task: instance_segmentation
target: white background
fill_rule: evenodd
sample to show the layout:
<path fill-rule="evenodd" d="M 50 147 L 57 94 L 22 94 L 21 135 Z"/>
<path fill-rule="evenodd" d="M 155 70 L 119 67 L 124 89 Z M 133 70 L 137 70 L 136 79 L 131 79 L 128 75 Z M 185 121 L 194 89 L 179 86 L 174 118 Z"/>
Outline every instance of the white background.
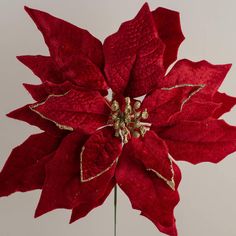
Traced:
<path fill-rule="evenodd" d="M 41 35 L 23 9 L 24 5 L 44 10 L 88 30 L 101 40 L 118 29 L 120 23 L 134 17 L 144 2 L 136 0 L 98 0 L 76 0 L 66 1 L 34 0 L 30 1 L 16 0 L 0 0 L 0 70 L 1 74 L 0 99 L 1 122 L 0 126 L 0 141 L 1 147 L 0 168 L 2 167 L 13 147 L 21 143 L 32 133 L 39 130 L 24 123 L 6 118 L 5 114 L 14 109 L 32 101 L 30 97 L 20 84 L 25 83 L 38 83 L 37 78 L 25 67 L 15 59 L 15 55 L 30 54 L 49 54 L 42 39 Z M 195 166 L 185 163 L 179 163 L 183 174 L 183 178 L 180 188 L 181 201 L 176 210 L 177 224 L 180 236 L 236 236 L 236 154 L 233 154 L 217 165 L 207 163 Z M 231 95 L 236 95 L 236 2 L 232 0 L 158 0 L 149 1 L 151 9 L 161 6 L 181 12 L 182 27 L 186 38 L 180 49 L 179 58 L 187 58 L 195 61 L 206 59 L 213 63 L 230 63 L 234 64 L 221 89 Z M 68 224 L 70 212 L 66 210 L 57 210 L 38 219 L 32 219 L 40 192 L 17 193 L 8 198 L 0 198 L 0 236 L 55 236 L 70 236 L 74 235 L 87 236 L 113 236 L 113 194 L 109 197 L 104 205 L 90 213 L 87 217 L 71 225 Z M 161 235 L 150 221 L 139 215 L 138 211 L 133 210 L 126 196 L 119 191 L 118 202 L 118 236 L 156 236 Z M 225 119 L 231 124 L 236 124 L 236 108 L 231 113 L 226 115 Z"/>

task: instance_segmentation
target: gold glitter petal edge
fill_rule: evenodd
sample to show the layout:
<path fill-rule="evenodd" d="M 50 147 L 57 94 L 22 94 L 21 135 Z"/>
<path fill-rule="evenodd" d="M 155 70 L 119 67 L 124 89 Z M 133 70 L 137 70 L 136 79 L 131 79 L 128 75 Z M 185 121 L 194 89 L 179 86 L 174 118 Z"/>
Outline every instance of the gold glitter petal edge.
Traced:
<path fill-rule="evenodd" d="M 151 171 L 157 175 L 157 177 L 158 177 L 166 182 L 167 185 L 174 191 L 175 191 L 175 182 L 174 177 L 175 175 L 173 167 L 173 161 L 171 156 L 170 155 L 169 153 L 168 156 L 170 163 L 170 168 L 172 175 L 170 180 L 169 180 L 161 175 L 160 173 L 155 170 L 150 168 L 148 169 L 147 170 L 147 171 Z"/>
<path fill-rule="evenodd" d="M 118 159 L 118 157 L 111 163 L 112 164 L 107 167 L 107 168 L 100 172 L 96 175 L 89 178 L 85 179 L 83 173 L 83 153 L 85 149 L 85 148 L 83 145 L 80 155 L 80 179 L 82 183 L 88 182 L 100 176 L 106 172 L 111 169 L 114 164 L 117 163 Z"/>
<path fill-rule="evenodd" d="M 183 87 L 198 87 L 198 89 L 197 89 L 190 94 L 181 104 L 180 109 L 181 112 L 183 108 L 183 107 L 191 98 L 193 96 L 196 94 L 205 87 L 205 84 L 178 84 L 180 85 L 176 85 L 172 87 L 164 87 L 160 89 L 168 91 L 170 90 Z"/>
<path fill-rule="evenodd" d="M 73 128 L 72 127 L 60 124 L 53 120 L 45 116 L 36 110 L 34 109 L 40 106 L 45 104 L 50 98 L 55 97 L 62 97 L 68 94 L 71 91 L 69 91 L 63 94 L 57 95 L 53 94 L 49 95 L 45 101 L 32 105 L 29 105 L 29 108 L 34 112 L 40 116 L 40 117 L 44 119 L 52 122 L 60 129 L 64 130 L 73 131 Z"/>

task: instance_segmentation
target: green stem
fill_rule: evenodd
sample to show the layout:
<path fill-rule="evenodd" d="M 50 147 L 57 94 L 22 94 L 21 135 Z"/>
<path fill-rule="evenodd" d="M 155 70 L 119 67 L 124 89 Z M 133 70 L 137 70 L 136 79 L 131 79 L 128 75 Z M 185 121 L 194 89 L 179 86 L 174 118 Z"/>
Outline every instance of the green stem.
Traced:
<path fill-rule="evenodd" d="M 115 185 L 114 190 L 114 236 L 118 235 L 117 234 L 117 185 Z"/>

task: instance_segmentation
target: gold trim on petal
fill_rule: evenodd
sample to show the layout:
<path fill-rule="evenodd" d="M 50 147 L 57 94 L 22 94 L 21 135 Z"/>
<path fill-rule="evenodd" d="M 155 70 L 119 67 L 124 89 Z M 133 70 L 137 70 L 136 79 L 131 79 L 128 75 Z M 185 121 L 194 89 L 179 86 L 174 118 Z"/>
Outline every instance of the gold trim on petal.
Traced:
<path fill-rule="evenodd" d="M 194 91 L 182 102 L 180 107 L 180 111 L 182 111 L 183 107 L 191 98 L 193 96 L 196 94 L 205 87 L 205 84 L 178 84 L 180 85 L 176 85 L 172 87 L 165 87 L 160 89 L 164 90 L 168 90 L 167 91 L 178 88 L 185 87 L 198 87 L 198 89 Z"/>
<path fill-rule="evenodd" d="M 161 175 L 160 173 L 155 170 L 151 168 L 148 168 L 147 171 L 151 171 L 155 173 L 160 179 L 164 180 L 169 187 L 174 191 L 175 191 L 175 182 L 174 177 L 175 175 L 173 165 L 173 161 L 169 153 L 168 156 L 170 163 L 170 168 L 172 175 L 170 180 L 169 180 Z"/>
<path fill-rule="evenodd" d="M 83 171 L 83 153 L 85 149 L 85 148 L 83 145 L 80 155 L 80 179 L 82 183 L 88 182 L 100 176 L 106 172 L 111 169 L 114 164 L 117 163 L 118 159 L 118 157 L 112 162 L 110 166 L 109 166 L 105 169 L 96 175 L 88 178 L 86 179 L 84 178 Z"/>
<path fill-rule="evenodd" d="M 72 127 L 60 124 L 53 120 L 45 116 L 36 110 L 34 109 L 40 106 L 45 104 L 50 98 L 55 97 L 62 97 L 68 94 L 71 91 L 69 91 L 64 94 L 57 95 L 53 94 L 49 95 L 46 99 L 45 101 L 32 105 L 29 105 L 29 108 L 34 112 L 40 116 L 42 118 L 46 120 L 48 120 L 52 122 L 60 129 L 64 130 L 73 131 L 74 129 Z"/>

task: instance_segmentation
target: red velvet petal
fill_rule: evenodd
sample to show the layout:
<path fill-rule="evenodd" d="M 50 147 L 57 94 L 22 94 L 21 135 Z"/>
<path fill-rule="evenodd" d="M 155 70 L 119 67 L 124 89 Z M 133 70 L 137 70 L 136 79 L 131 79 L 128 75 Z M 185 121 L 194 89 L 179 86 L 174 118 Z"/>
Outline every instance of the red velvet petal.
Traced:
<path fill-rule="evenodd" d="M 64 79 L 62 74 L 58 69 L 51 57 L 47 56 L 43 56 L 39 55 L 35 56 L 30 56 L 26 55 L 28 56 L 18 56 L 17 59 L 30 69 L 32 70 L 34 74 L 40 78 L 42 82 L 49 81 L 55 83 L 61 83 L 66 79 Z"/>
<path fill-rule="evenodd" d="M 224 93 L 216 92 L 213 98 L 213 101 L 221 104 L 221 106 L 214 112 L 213 116 L 214 118 L 218 118 L 225 113 L 231 110 L 231 109 L 236 103 L 236 98 L 234 97 L 228 96 L 228 95 Z"/>
<path fill-rule="evenodd" d="M 170 64 L 176 60 L 177 56 L 178 49 L 180 45 L 185 38 L 182 32 L 180 22 L 180 17 L 178 12 L 163 8 L 157 8 L 156 10 L 152 12 L 153 17 L 156 24 L 157 29 L 159 36 L 164 43 L 165 44 L 164 59 L 164 65 L 166 69 Z"/>
<path fill-rule="evenodd" d="M 34 100 L 39 101 L 45 100 L 48 96 L 52 94 L 56 95 L 63 94 L 75 87 L 70 83 L 71 82 L 66 81 L 61 84 L 56 84 L 49 82 L 44 82 L 43 84 L 37 85 L 27 84 L 23 84 L 24 86 L 31 95 L 32 96 Z"/>
<path fill-rule="evenodd" d="M 121 142 L 120 138 L 114 137 L 114 129 L 110 127 L 106 127 L 97 131 L 88 139 L 83 148 L 83 150 L 80 156 L 81 160 L 81 178 L 84 183 L 92 179 L 96 178 L 111 168 L 117 160 L 121 152 L 122 148 Z"/>
<path fill-rule="evenodd" d="M 49 96 L 45 102 L 39 103 L 32 106 L 32 109 L 40 115 L 40 116 L 53 122 L 60 127 L 71 130 L 72 129 L 80 128 L 85 130 L 89 132 L 93 131 L 107 123 L 110 110 L 105 99 L 97 92 L 93 91 L 80 91 L 72 90 L 67 93 L 63 95 Z"/>
<path fill-rule="evenodd" d="M 11 112 L 6 115 L 9 117 L 15 119 L 24 121 L 32 125 L 39 127 L 40 129 L 55 135 L 61 135 L 67 133 L 67 132 L 60 129 L 52 122 L 48 120 L 42 118 L 37 114 L 30 109 L 29 106 L 31 105 L 26 105 Z"/>
<path fill-rule="evenodd" d="M 101 197 L 99 198 L 94 199 L 94 202 L 90 201 L 91 202 L 83 202 L 79 204 L 79 205 L 74 208 L 73 208 L 71 217 L 70 222 L 71 223 L 75 222 L 75 221 L 80 219 L 80 218 L 84 217 L 93 209 L 103 204 L 106 199 L 112 190 L 115 184 L 115 182 L 113 178 L 112 180 L 109 184 L 107 188 Z"/>
<path fill-rule="evenodd" d="M 213 65 L 207 62 L 208 61 L 193 62 L 186 59 L 178 61 L 164 79 L 159 80 L 159 87 L 169 87 L 174 86 L 180 84 L 201 84 L 206 86 L 195 96 L 195 100 L 204 99 L 211 99 L 212 97 L 218 89 L 225 77 L 231 66 L 230 64 L 222 65 Z"/>
<path fill-rule="evenodd" d="M 158 36 L 157 30 L 153 18 L 152 14 L 149 9 L 147 2 L 134 19 L 124 23 L 119 28 L 118 32 L 108 37 L 104 43 L 105 65 L 105 71 L 109 85 L 115 93 L 123 93 L 127 96 L 134 97 L 140 96 L 145 94 L 155 87 L 159 78 L 163 76 L 164 73 L 163 60 L 164 45 Z"/>
<path fill-rule="evenodd" d="M 152 92 L 146 96 L 142 104 L 142 108 L 147 108 L 147 109 L 149 116 L 146 122 L 150 122 L 154 125 L 159 126 L 167 123 L 170 117 L 174 114 L 178 112 L 183 111 L 182 110 L 186 104 L 192 100 L 192 97 L 196 96 L 196 92 L 197 92 L 199 88 L 198 86 L 194 87 L 187 86 L 185 87 L 179 87 L 171 89 L 161 88 L 163 89 L 157 89 Z"/>
<path fill-rule="evenodd" d="M 150 219 L 157 227 L 160 231 L 169 235 L 173 236 L 177 236 L 177 233 L 173 211 L 175 207 L 179 201 L 179 196 L 177 191 L 173 191 L 166 183 L 151 172 L 147 172 L 143 166 L 132 158 L 132 155 L 126 145 L 124 148 L 123 153 L 120 160 L 119 159 L 118 166 L 116 172 L 116 178 L 117 182 L 122 190 L 126 193 L 130 200 L 133 208 L 141 211 L 142 215 Z M 181 178 L 181 174 L 179 169 L 174 163 L 175 180 L 177 189 Z"/>
<path fill-rule="evenodd" d="M 83 88 L 101 91 L 104 95 L 107 95 L 106 91 L 107 87 L 106 83 L 103 76 L 98 68 L 92 63 L 88 59 L 81 57 L 77 56 L 76 58 L 71 58 L 71 62 L 66 66 L 65 66 L 59 70 L 57 64 L 56 66 L 51 57 L 38 55 L 36 56 L 18 56 L 17 58 L 24 64 L 32 70 L 41 80 L 44 83 L 60 84 L 61 87 L 66 86 L 70 83 L 74 85 L 75 89 L 77 85 L 80 89 Z M 29 89 L 33 90 L 32 85 Z"/>
<path fill-rule="evenodd" d="M 196 164 L 202 162 L 211 162 L 216 163 L 222 160 L 229 154 L 236 151 L 236 127 L 229 125 L 222 120 L 209 120 L 200 122 L 188 121 L 184 121 L 176 124 L 165 129 L 158 133 L 159 136 L 165 140 L 168 146 L 170 152 L 174 159 L 179 160 L 184 160 Z"/>
<path fill-rule="evenodd" d="M 178 122 L 180 121 L 187 120 L 196 121 L 200 121 L 208 119 L 212 117 L 215 112 L 220 106 L 220 104 L 211 102 L 193 102 L 186 103 L 182 110 L 182 111 L 179 112 L 174 114 L 169 120 L 170 123 Z"/>
<path fill-rule="evenodd" d="M 70 61 L 69 61 L 63 65 L 61 69 L 65 78 L 66 78 L 81 88 L 85 88 L 94 90 L 98 90 L 103 91 L 107 89 L 108 88 L 103 75 L 99 68 L 90 61 L 89 59 L 82 56 L 75 56 L 70 58 Z"/>
<path fill-rule="evenodd" d="M 68 60 L 75 56 L 83 56 L 88 59 L 96 65 L 100 67 L 103 65 L 103 58 L 102 45 L 100 41 L 94 37 L 87 31 L 58 18 L 55 17 L 47 13 L 38 10 L 25 7 L 25 9 L 30 16 L 33 20 L 38 28 L 42 33 L 44 37 L 45 41 L 49 48 L 50 52 L 52 56 L 58 64 L 60 66 L 67 64 Z"/>
<path fill-rule="evenodd" d="M 62 207 L 63 208 L 72 207 L 73 203 L 75 200 L 78 189 L 80 187 L 80 163 L 79 156 L 83 145 L 87 137 L 81 132 L 74 132 L 65 137 L 60 146 L 55 153 L 53 157 L 46 167 L 46 180 L 45 180 L 41 197 L 38 207 L 35 214 L 36 217 L 41 215 L 56 208 Z"/>
<path fill-rule="evenodd" d="M 42 187 L 45 177 L 45 165 L 49 160 L 50 156 L 48 155 L 56 150 L 62 138 L 55 137 L 50 135 L 46 133 L 39 134 L 31 135 L 25 142 L 14 149 L 11 153 L 5 165 L 0 173 L 0 196 L 6 196 L 13 193 L 17 191 L 21 191 L 23 192 L 32 190 L 37 189 Z"/>
<path fill-rule="evenodd" d="M 172 178 L 174 174 L 173 172 L 172 161 L 169 156 L 167 147 L 163 140 L 162 140 L 152 131 L 147 132 L 143 138 L 132 138 L 127 145 L 126 149 L 128 150 L 130 157 L 135 159 L 142 163 L 145 166 L 146 170 L 151 171 L 157 175 L 157 176 L 165 181 L 167 185 L 174 189 L 175 188 L 175 184 Z"/>
<path fill-rule="evenodd" d="M 114 175 L 115 165 L 110 169 L 102 175 L 92 180 L 85 183 L 81 183 L 80 170 L 80 158 L 79 158 L 82 148 L 87 137 L 81 132 L 73 132 L 65 138 L 51 161 L 47 164 L 46 171 L 46 178 L 39 204 L 36 211 L 35 216 L 37 217 L 49 211 L 53 210 L 57 208 L 65 208 L 69 209 L 77 207 L 78 205 L 86 203 L 91 206 L 94 206 L 94 202 L 101 198 L 111 181 Z"/>

